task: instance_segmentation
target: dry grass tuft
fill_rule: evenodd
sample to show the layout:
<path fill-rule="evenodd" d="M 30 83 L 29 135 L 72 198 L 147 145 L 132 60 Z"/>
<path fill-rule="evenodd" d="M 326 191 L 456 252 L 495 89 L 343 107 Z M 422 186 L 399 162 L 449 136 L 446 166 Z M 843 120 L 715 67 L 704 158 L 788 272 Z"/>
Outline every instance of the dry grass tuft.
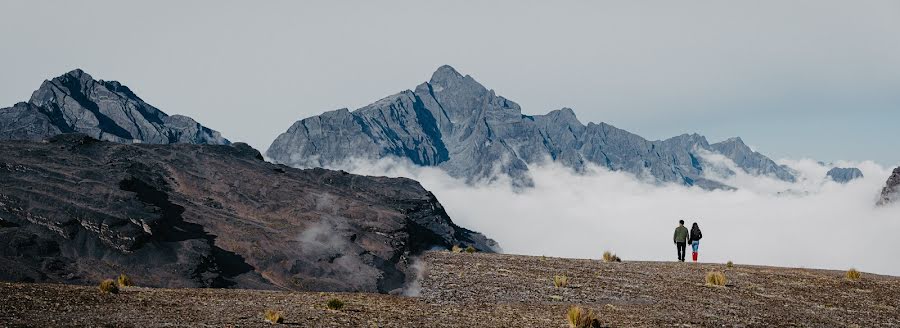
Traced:
<path fill-rule="evenodd" d="M 335 310 L 339 310 L 343 308 L 344 304 L 344 302 L 338 299 L 334 298 L 327 300 L 326 306 L 328 309 Z"/>
<path fill-rule="evenodd" d="M 602 256 L 602 260 L 605 262 L 621 262 L 621 259 L 615 254 L 609 251 L 605 251 Z"/>
<path fill-rule="evenodd" d="M 99 289 L 102 294 L 116 294 L 120 291 L 115 281 L 111 279 L 104 279 L 99 285 Z"/>
<path fill-rule="evenodd" d="M 477 251 L 474 247 L 470 245 L 471 246 L 468 246 L 465 250 L 466 253 L 475 253 Z"/>
<path fill-rule="evenodd" d="M 596 314 L 591 310 L 586 310 L 577 306 L 573 306 L 568 309 L 566 317 L 570 328 L 587 328 L 600 327 L 600 323 L 598 318 Z"/>
<path fill-rule="evenodd" d="M 280 324 L 284 322 L 284 319 L 280 313 L 270 309 L 266 309 L 264 314 L 264 318 L 265 322 L 267 322 L 271 324 Z"/>
<path fill-rule="evenodd" d="M 133 285 L 131 280 L 130 277 L 123 273 L 118 276 L 117 280 L 118 286 L 124 288 L 124 287 L 128 287 Z"/>
<path fill-rule="evenodd" d="M 725 276 L 722 272 L 716 271 L 712 271 L 707 274 L 705 279 L 707 287 L 708 286 L 724 287 L 728 281 Z"/>
<path fill-rule="evenodd" d="M 457 245 L 453 245 L 450 250 L 451 252 L 456 253 L 460 253 L 464 250 L 462 248 Z"/>
<path fill-rule="evenodd" d="M 860 280 L 861 276 L 861 274 L 857 269 L 853 268 L 852 268 L 846 272 L 846 277 L 847 279 L 852 281 L 856 281 Z"/>
<path fill-rule="evenodd" d="M 568 277 L 564 275 L 558 275 L 554 276 L 553 281 L 554 286 L 558 288 L 562 288 L 567 287 L 568 283 Z"/>
<path fill-rule="evenodd" d="M 733 262 L 729 260 L 726 264 L 727 269 L 728 268 L 732 268 L 734 267 L 734 263 Z"/>

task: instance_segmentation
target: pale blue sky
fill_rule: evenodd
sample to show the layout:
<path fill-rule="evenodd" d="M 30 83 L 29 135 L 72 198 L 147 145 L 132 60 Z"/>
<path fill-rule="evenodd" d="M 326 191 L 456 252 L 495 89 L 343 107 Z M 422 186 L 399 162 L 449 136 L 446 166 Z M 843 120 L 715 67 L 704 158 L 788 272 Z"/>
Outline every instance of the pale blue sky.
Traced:
<path fill-rule="evenodd" d="M 583 122 L 604 121 L 654 140 L 693 131 L 716 141 L 737 135 L 769 157 L 812 158 L 823 161 L 872 159 L 886 165 L 900 165 L 900 2 L 892 1 L 663 1 L 468 1 L 341 2 L 331 1 L 190 1 L 125 2 L 121 1 L 8 1 L 0 3 L 4 18 L 0 23 L 0 107 L 26 100 L 42 81 L 79 66 L 96 78 L 122 81 L 148 102 L 171 114 L 189 115 L 236 141 L 245 141 L 262 150 L 295 120 L 340 107 L 356 108 L 424 81 L 441 64 L 451 65 L 520 104 L 527 114 L 538 114 L 562 107 L 572 107 Z"/>

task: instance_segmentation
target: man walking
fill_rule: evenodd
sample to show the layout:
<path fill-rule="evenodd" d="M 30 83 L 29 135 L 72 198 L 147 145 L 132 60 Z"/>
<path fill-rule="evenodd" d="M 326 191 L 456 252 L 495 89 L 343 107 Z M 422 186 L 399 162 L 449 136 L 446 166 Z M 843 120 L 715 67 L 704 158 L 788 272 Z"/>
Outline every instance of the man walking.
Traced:
<path fill-rule="evenodd" d="M 684 225 L 684 220 L 679 220 L 679 226 L 675 230 L 674 237 L 674 241 L 676 245 L 678 254 L 678 261 L 684 262 L 685 260 L 686 244 L 689 238 L 689 233 L 688 229 Z"/>

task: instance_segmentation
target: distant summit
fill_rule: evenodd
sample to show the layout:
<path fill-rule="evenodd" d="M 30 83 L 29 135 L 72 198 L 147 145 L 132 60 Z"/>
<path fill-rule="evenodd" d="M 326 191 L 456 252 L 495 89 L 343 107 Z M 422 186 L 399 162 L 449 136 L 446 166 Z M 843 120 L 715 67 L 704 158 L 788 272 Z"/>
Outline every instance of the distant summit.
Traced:
<path fill-rule="evenodd" d="M 896 167 L 893 171 L 887 180 L 885 186 L 882 191 L 881 195 L 877 203 L 879 205 L 887 205 L 895 202 L 900 201 L 900 167 Z"/>
<path fill-rule="evenodd" d="M 29 101 L 16 104 L 12 107 L 0 109 L 0 140 L 26 140 L 39 141 L 58 134 L 76 132 L 86 134 L 96 139 L 124 143 L 145 143 L 160 144 L 181 143 L 204 144 L 229 144 L 228 140 L 222 137 L 220 133 L 203 126 L 189 117 L 178 115 L 171 116 L 144 102 L 127 87 L 116 81 L 95 80 L 79 68 L 45 82 L 35 91 Z"/>
<path fill-rule="evenodd" d="M 831 169 L 827 172 L 826 176 L 832 180 L 839 183 L 846 183 L 856 179 L 864 177 L 862 172 L 857 168 L 842 168 L 836 167 Z"/>
<path fill-rule="evenodd" d="M 548 158 L 580 171 L 589 163 L 659 181 L 713 188 L 728 188 L 721 183 L 706 179 L 704 172 L 708 165 L 700 156 L 701 151 L 720 153 L 734 161 L 739 168 L 751 174 L 766 175 L 787 181 L 795 181 L 791 170 L 752 150 L 737 137 L 711 145 L 704 137 L 696 134 L 679 136 L 661 141 L 649 141 L 637 135 L 604 123 L 583 125 L 571 109 L 565 108 L 542 115 L 524 116 L 519 105 L 484 87 L 470 76 L 461 74 L 447 65 L 438 68 L 429 81 L 356 110 L 340 109 L 297 121 L 274 141 L 267 151 L 269 157 L 278 162 L 296 166 L 338 165 L 352 158 L 375 159 L 385 157 L 403 157 L 418 165 L 440 167 L 450 175 L 472 182 L 492 177 L 497 173 L 507 174 L 519 185 L 527 186 L 532 184 L 527 167 Z"/>

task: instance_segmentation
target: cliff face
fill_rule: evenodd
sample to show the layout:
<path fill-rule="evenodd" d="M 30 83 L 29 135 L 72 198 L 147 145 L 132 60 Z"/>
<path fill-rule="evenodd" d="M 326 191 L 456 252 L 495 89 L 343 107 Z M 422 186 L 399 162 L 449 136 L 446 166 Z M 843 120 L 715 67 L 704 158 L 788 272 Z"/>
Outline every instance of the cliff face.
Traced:
<path fill-rule="evenodd" d="M 433 75 L 430 81 L 351 112 L 347 109 L 340 109 L 297 121 L 274 141 L 266 154 L 275 161 L 289 165 L 306 167 L 336 165 L 353 158 L 374 159 L 393 156 L 407 159 L 418 165 L 440 167 L 451 175 L 471 182 L 491 177 L 497 172 L 509 175 L 520 185 L 531 185 L 527 165 L 550 159 L 580 171 L 589 163 L 642 176 L 648 175 L 660 182 L 670 182 L 714 188 L 723 187 L 719 182 L 704 179 L 704 171 L 708 166 L 697 152 L 704 151 L 720 153 L 734 161 L 737 167 L 752 174 L 770 175 L 782 180 L 793 181 L 794 177 L 789 169 L 752 150 L 737 137 L 711 146 L 703 136 L 687 134 L 660 141 L 649 141 L 637 135 L 604 123 L 582 125 L 571 109 L 565 108 L 534 116 L 523 115 L 519 105 L 482 86 L 470 76 L 463 76 L 451 67 L 442 65 Z"/>
<path fill-rule="evenodd" d="M 300 170 L 264 162 L 258 151 L 242 143 L 231 145 L 169 145 L 105 143 L 81 134 L 62 134 L 46 142 L 0 141 L 0 279 L 16 281 L 45 281 L 94 284 L 102 278 L 127 273 L 146 286 L 171 287 L 231 287 L 277 289 L 388 292 L 401 287 L 408 278 L 410 257 L 433 247 L 447 248 L 454 244 L 471 245 L 483 251 L 496 250 L 497 244 L 481 235 L 455 225 L 433 195 L 412 179 L 369 177 L 321 169 Z"/>
<path fill-rule="evenodd" d="M 157 144 L 180 143 L 207 144 L 226 144 L 230 143 L 217 132 L 201 125 L 189 117 L 177 115 L 170 116 L 143 101 L 127 87 L 116 81 L 95 80 L 82 70 L 77 69 L 45 82 L 33 94 L 29 101 L 16 104 L 12 107 L 0 109 L 0 140 L 27 140 L 38 141 L 62 133 L 83 133 L 97 139 L 123 143 L 131 143 L 136 142 Z"/>
<path fill-rule="evenodd" d="M 877 203 L 879 205 L 886 205 L 900 200 L 900 167 L 894 169 L 892 173 L 887 180 L 885 186 L 882 191 L 881 195 Z"/>

